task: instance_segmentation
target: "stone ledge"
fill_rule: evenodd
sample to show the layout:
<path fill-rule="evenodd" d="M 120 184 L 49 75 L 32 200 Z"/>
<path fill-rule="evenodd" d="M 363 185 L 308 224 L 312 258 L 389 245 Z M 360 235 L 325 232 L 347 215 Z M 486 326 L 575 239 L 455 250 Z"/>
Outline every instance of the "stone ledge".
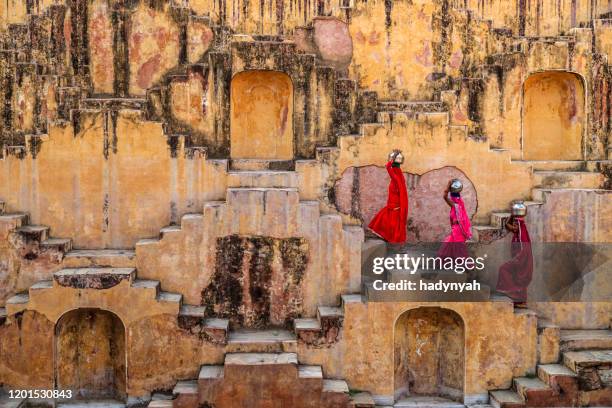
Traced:
<path fill-rule="evenodd" d="M 64 269 L 57 272 L 53 275 L 54 280 L 59 286 L 70 287 L 77 289 L 108 289 L 117 285 L 124 280 L 132 281 L 135 276 L 135 268 L 77 268 L 73 269 Z"/>

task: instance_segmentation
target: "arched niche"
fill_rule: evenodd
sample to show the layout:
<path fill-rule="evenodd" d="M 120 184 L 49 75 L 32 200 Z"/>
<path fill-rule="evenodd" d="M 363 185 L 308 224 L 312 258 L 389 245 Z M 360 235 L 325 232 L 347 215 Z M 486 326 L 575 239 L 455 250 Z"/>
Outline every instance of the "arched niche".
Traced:
<path fill-rule="evenodd" d="M 231 134 L 230 145 L 231 157 L 235 159 L 272 159 L 289 160 L 294 158 L 293 127 L 293 85 L 290 77 L 286 74 L 279 71 L 251 70 L 240 72 L 234 76 L 231 83 L 231 103 L 230 122 Z"/>
<path fill-rule="evenodd" d="M 528 77 L 523 86 L 524 99 L 523 104 L 522 132 L 523 140 L 523 159 L 528 160 L 580 160 L 583 156 L 583 150 L 582 146 L 585 117 L 585 93 L 583 81 L 579 75 L 564 71 L 547 71 L 532 74 Z"/>
<path fill-rule="evenodd" d="M 126 362 L 126 339 L 125 328 L 121 320 L 113 313 L 105 310 L 89 308 L 70 310 L 58 320 L 55 327 L 54 358 L 56 389 L 65 390 L 71 390 L 75 399 L 110 399 L 125 400 L 127 375 Z"/>
<path fill-rule="evenodd" d="M 463 320 L 460 315 L 451 310 L 438 307 L 422 307 L 405 311 L 396 321 L 394 331 L 394 380 L 395 398 L 400 399 L 407 396 L 438 396 L 462 401 L 464 386 L 465 344 L 465 330 Z"/>

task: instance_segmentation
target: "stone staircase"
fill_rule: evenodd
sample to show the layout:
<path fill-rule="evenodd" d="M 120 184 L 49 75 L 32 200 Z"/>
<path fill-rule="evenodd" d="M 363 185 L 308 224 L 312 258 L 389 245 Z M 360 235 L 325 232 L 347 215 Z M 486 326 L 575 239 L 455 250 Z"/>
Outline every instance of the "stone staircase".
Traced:
<path fill-rule="evenodd" d="M 557 338 L 546 344 L 553 349 L 544 354 L 544 363 L 541 352 L 535 376 L 514 378 L 511 390 L 490 391 L 491 404 L 496 408 L 560 407 L 587 406 L 609 406 L 612 402 L 612 381 L 610 381 L 610 373 L 612 369 L 612 330 L 560 330 L 549 324 L 540 324 L 540 346 L 543 329 L 556 333 Z"/>
<path fill-rule="evenodd" d="M 512 160 L 518 164 L 530 166 L 532 170 L 533 184 L 531 199 L 524 201 L 528 213 L 546 203 L 546 196 L 554 192 L 575 190 L 586 191 L 610 191 L 606 184 L 606 178 L 603 173 L 606 167 L 612 165 L 612 161 L 607 160 L 585 161 L 528 161 Z M 506 234 L 505 223 L 511 215 L 508 211 L 496 211 L 491 213 L 490 225 L 473 225 L 474 241 L 487 243 L 500 238 Z"/>
<path fill-rule="evenodd" d="M 322 346 L 334 344 L 338 339 L 342 325 L 344 316 L 344 306 L 349 303 L 356 302 L 362 302 L 362 297 L 359 293 L 354 295 L 341 295 L 342 303 L 340 307 L 318 307 L 316 318 L 300 318 L 294 319 L 293 326 L 294 331 L 298 339 L 306 344 L 313 346 Z"/>
<path fill-rule="evenodd" d="M 27 292 L 18 294 L 8 299 L 6 303 L 6 315 L 11 316 L 30 308 L 29 307 L 47 304 L 58 295 L 57 289 L 61 288 L 84 289 L 92 289 L 96 290 L 109 289 L 118 285 L 124 280 L 128 283 L 130 293 L 134 293 L 135 298 L 143 296 L 151 301 L 175 305 L 177 313 L 182 305 L 182 296 L 179 294 L 161 291 L 159 281 L 136 279 L 136 268 L 97 267 L 95 268 L 70 268 L 62 269 L 53 274 L 53 280 L 47 281 L 41 281 L 31 286 Z"/>
<path fill-rule="evenodd" d="M 61 260 L 64 254 L 68 252 L 72 249 L 72 240 L 68 238 L 55 238 L 50 236 L 50 227 L 42 225 L 35 225 L 29 224 L 29 215 L 22 213 L 5 213 L 5 203 L 0 201 L 0 237 L 9 240 L 25 259 L 30 260 L 35 260 L 39 255 L 46 254 L 57 257 Z"/>
<path fill-rule="evenodd" d="M 247 352 L 243 353 L 226 353 L 223 365 L 205 365 L 201 367 L 198 379 L 178 382 L 173 390 L 174 400 L 152 400 L 148 407 L 178 407 L 223 406 L 231 401 L 241 406 L 262 407 L 269 403 L 284 403 L 288 406 L 321 408 L 328 407 L 352 407 L 348 384 L 342 380 L 324 378 L 322 368 L 317 366 L 299 364 L 297 354 L 293 352 Z M 373 401 L 360 402 L 361 407 L 374 407 Z M 256 395 L 260 395 L 260 399 L 252 399 Z M 366 400 L 366 396 L 362 396 L 362 401 Z M 262 392 L 270 396 L 261 395 Z"/>

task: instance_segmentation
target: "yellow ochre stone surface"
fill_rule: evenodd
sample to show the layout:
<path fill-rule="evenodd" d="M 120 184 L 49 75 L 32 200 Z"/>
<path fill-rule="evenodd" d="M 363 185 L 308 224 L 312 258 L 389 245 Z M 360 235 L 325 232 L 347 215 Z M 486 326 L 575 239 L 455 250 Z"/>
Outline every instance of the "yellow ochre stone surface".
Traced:
<path fill-rule="evenodd" d="M 277 329 L 298 353 L 299 370 L 291 364 L 231 367 L 250 377 L 240 384 L 231 375 L 200 378 L 198 394 L 182 393 L 173 404 L 184 408 L 236 402 L 227 390 L 237 390 L 238 395 L 261 380 L 275 380 L 262 396 L 288 389 L 301 390 L 290 398 L 296 406 L 350 406 L 350 390 L 368 392 L 380 406 L 407 396 L 430 394 L 470 404 L 489 401 L 489 392 L 512 387 L 515 378 L 537 375 L 543 365 L 563 364 L 565 345 L 559 333 L 566 330 L 610 330 L 610 274 L 604 261 L 588 275 L 559 290 L 560 301 L 574 292 L 593 302 L 529 302 L 527 311 L 515 310 L 510 300 L 492 298 L 484 302 L 360 302 L 362 258 L 380 255 L 381 248 L 368 237 L 363 215 L 374 213 L 389 184 L 384 166 L 392 149 L 402 149 L 410 209 L 408 230 L 411 243 L 426 241 L 439 227 L 432 211 L 449 214 L 441 196 L 449 173 L 464 178 L 478 252 L 492 252 L 496 244 L 509 250 L 510 236 L 501 233 L 504 216 L 515 199 L 529 201 L 527 220 L 532 242 L 612 243 L 612 146 L 610 145 L 612 7 L 607 0 L 13 0 L 0 1 L 0 383 L 6 388 L 77 389 L 82 398 L 149 397 L 153 391 L 171 391 L 180 380 L 196 380 L 202 371 L 219 373 L 228 351 L 228 331 Z M 555 378 L 551 394 L 526 390 L 527 406 L 612 405 L 612 392 L 604 374 L 577 372 L 581 379 Z M 558 278 L 555 268 L 537 273 L 530 288 L 530 296 Z M 246 336 L 242 349 L 257 353 L 285 347 Z M 136 268 L 117 282 L 106 268 Z M 497 272 L 479 278 L 493 292 Z M 79 274 L 73 268 L 94 268 L 94 274 Z M 178 390 L 193 390 L 193 383 L 179 383 Z M 252 404 L 263 407 L 270 401 L 263 396 Z"/>

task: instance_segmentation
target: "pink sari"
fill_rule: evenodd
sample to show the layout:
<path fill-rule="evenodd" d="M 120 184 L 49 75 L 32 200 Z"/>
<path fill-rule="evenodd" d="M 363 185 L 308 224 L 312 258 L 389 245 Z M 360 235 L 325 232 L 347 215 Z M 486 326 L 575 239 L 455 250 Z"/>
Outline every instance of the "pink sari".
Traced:
<path fill-rule="evenodd" d="M 461 197 L 450 197 L 454 204 L 450 211 L 450 215 L 451 233 L 444 239 L 443 243 L 438 252 L 438 257 L 447 258 L 464 258 L 469 256 L 465 242 L 472 237 L 471 228 L 471 223 L 465 207 L 465 205 Z"/>

